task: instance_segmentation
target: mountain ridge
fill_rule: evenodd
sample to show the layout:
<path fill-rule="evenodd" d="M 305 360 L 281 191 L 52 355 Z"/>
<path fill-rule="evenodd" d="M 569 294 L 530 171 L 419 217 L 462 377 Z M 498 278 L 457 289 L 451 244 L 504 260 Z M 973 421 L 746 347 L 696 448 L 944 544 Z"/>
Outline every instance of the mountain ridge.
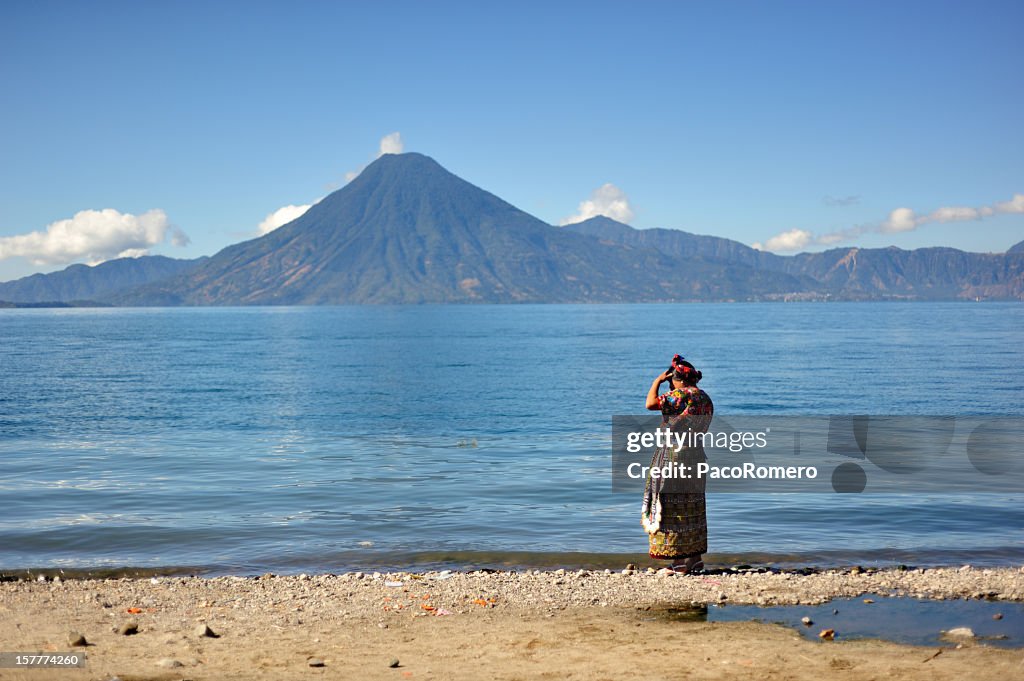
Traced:
<path fill-rule="evenodd" d="M 194 259 L 176 259 L 158 255 L 148 255 L 131 258 L 117 258 L 92 266 L 81 264 L 73 264 L 62 270 L 46 274 L 34 274 L 6 282 L 0 282 L 0 300 L 16 304 L 66 303 L 74 301 L 97 301 L 124 289 L 152 282 L 175 275 L 204 261 L 207 256 Z"/>
<path fill-rule="evenodd" d="M 0 299 L 22 304 L 59 303 L 94 300 L 102 304 L 157 306 L 194 305 L 292 305 L 424 303 L 536 303 L 805 300 L 1024 300 L 1024 241 L 1002 254 L 970 253 L 951 248 L 871 249 L 852 247 L 786 256 L 761 251 L 730 239 L 669 229 L 637 229 L 603 216 L 557 228 L 455 175 L 426 155 L 408 153 L 382 155 L 347 185 L 327 196 L 298 218 L 265 235 L 225 247 L 216 254 L 190 261 L 154 256 L 116 260 L 93 267 L 73 265 L 60 272 L 0 284 Z"/>
<path fill-rule="evenodd" d="M 647 246 L 681 258 L 698 256 L 787 274 L 815 282 L 804 293 L 812 296 L 848 300 L 875 299 L 967 300 L 980 298 L 993 299 L 1024 300 L 1024 241 L 1004 254 L 974 253 L 946 247 L 934 247 L 906 250 L 892 246 L 884 248 L 842 247 L 819 252 L 782 256 L 757 250 L 729 239 L 658 228 L 639 230 L 606 217 L 600 216 L 565 227 L 609 242 Z"/>

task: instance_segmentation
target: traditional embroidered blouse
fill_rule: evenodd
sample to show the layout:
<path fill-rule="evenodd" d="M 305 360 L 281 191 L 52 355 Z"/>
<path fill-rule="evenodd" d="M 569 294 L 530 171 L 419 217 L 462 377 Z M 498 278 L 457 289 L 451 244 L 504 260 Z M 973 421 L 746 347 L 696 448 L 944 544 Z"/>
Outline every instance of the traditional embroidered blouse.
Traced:
<path fill-rule="evenodd" d="M 658 396 L 659 407 L 664 416 L 696 415 L 713 415 L 713 403 L 709 396 L 702 390 L 696 386 L 688 386 L 680 388 L 675 388 Z"/>

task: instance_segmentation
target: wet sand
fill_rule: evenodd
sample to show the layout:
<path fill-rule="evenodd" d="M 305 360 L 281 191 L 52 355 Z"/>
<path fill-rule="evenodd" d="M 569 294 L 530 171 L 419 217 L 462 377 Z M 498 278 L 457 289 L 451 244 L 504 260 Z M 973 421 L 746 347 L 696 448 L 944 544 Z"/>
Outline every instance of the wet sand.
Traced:
<path fill-rule="evenodd" d="M 130 579 L 14 582 L 0 583 L 0 651 L 39 652 L 84 651 L 88 659 L 84 669 L 0 669 L 0 679 L 180 680 L 233 679 L 621 679 L 636 676 L 654 679 L 713 678 L 745 679 L 1011 679 L 1024 677 L 1024 650 L 993 649 L 970 641 L 938 648 L 904 646 L 878 641 L 845 641 L 809 642 L 785 627 L 752 623 L 679 622 L 668 609 L 691 604 L 811 604 L 842 596 L 881 593 L 929 598 L 977 598 L 1024 601 L 1024 570 L 1016 568 L 855 571 L 826 571 L 813 574 L 728 572 L 703 576 L 583 571 L 345 575 Z M 84 636 L 89 645 L 72 649 L 67 638 L 72 631 Z M 132 623 L 138 633 L 118 633 Z M 218 637 L 202 636 L 204 624 Z"/>

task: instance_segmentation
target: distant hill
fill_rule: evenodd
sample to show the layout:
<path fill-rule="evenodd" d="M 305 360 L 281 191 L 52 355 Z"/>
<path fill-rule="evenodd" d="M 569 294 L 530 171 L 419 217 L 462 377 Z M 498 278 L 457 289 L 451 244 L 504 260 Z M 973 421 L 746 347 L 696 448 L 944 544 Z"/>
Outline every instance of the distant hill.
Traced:
<path fill-rule="evenodd" d="M 144 256 L 135 258 L 119 258 L 93 266 L 75 264 L 57 272 L 46 274 L 36 274 L 0 284 L 0 300 L 16 303 L 62 303 L 98 300 L 129 288 L 156 281 L 183 272 L 203 261 L 205 257 L 194 260 L 174 259 L 162 256 Z"/>
<path fill-rule="evenodd" d="M 970 253 L 950 248 L 922 248 L 909 251 L 893 247 L 879 249 L 834 249 L 820 253 L 795 255 L 787 259 L 786 271 L 811 276 L 835 295 L 847 299 L 902 298 L 928 300 L 972 299 L 999 299 L 1024 300 L 1024 256 L 1012 254 L 990 254 Z"/>
<path fill-rule="evenodd" d="M 613 244 L 549 225 L 449 172 L 427 156 L 411 153 L 381 156 L 348 185 L 323 199 L 298 219 L 262 237 L 227 247 L 199 266 L 170 279 L 128 291 L 112 299 L 122 305 L 204 305 L 483 302 L 618 302 L 684 300 L 725 300 L 748 296 L 750 290 L 781 292 L 800 286 L 798 279 L 744 267 L 728 268 L 698 257 L 682 267 L 678 260 L 653 249 Z"/>
<path fill-rule="evenodd" d="M 785 258 L 771 253 L 759 251 L 739 242 L 724 238 L 694 234 L 680 230 L 656 228 L 640 230 L 602 215 L 581 222 L 567 225 L 565 229 L 597 238 L 607 243 L 621 244 L 642 248 L 653 248 L 675 258 L 685 259 L 697 257 L 781 272 L 785 267 Z"/>
<path fill-rule="evenodd" d="M 804 295 L 837 299 L 912 299 L 916 300 L 991 299 L 1024 300 L 1024 246 L 1018 244 L 1006 254 L 970 253 L 950 248 L 925 248 L 908 251 L 893 247 L 877 249 L 839 248 L 821 252 L 784 256 L 758 251 L 733 240 L 667 229 L 636 229 L 605 217 L 598 217 L 565 227 L 579 233 L 591 235 L 607 243 L 650 247 L 677 258 L 700 257 L 716 261 L 727 267 L 739 265 L 788 274 L 802 281 Z M 751 290 L 750 297 L 768 293 Z"/>
<path fill-rule="evenodd" d="M 1012 246 L 1008 249 L 1007 253 L 1011 253 L 1015 254 L 1020 253 L 1024 253 L 1024 241 L 1022 241 Z"/>

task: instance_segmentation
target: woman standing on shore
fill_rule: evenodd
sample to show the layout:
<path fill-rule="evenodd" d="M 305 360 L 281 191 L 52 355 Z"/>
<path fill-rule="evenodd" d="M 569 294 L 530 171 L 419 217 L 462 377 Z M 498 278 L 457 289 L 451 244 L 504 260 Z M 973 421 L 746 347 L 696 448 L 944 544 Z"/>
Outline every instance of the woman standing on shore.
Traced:
<path fill-rule="evenodd" d="M 641 521 L 649 535 L 649 554 L 653 558 L 673 561 L 672 567 L 677 573 L 692 574 L 703 570 L 702 556 L 707 550 L 707 530 L 704 479 L 658 478 L 647 476 Z M 692 432 L 706 432 L 712 419 L 713 404 L 709 396 L 697 386 L 703 374 L 680 355 L 675 355 L 670 368 L 654 380 L 646 398 L 646 409 L 663 413 L 661 428 L 668 428 L 677 433 Z M 696 471 L 696 464 L 706 460 L 703 446 L 677 449 L 668 446 L 660 448 L 655 452 L 651 467 L 660 468 L 674 462 L 686 466 L 688 471 Z M 669 391 L 659 394 L 660 384 L 669 382 Z"/>

